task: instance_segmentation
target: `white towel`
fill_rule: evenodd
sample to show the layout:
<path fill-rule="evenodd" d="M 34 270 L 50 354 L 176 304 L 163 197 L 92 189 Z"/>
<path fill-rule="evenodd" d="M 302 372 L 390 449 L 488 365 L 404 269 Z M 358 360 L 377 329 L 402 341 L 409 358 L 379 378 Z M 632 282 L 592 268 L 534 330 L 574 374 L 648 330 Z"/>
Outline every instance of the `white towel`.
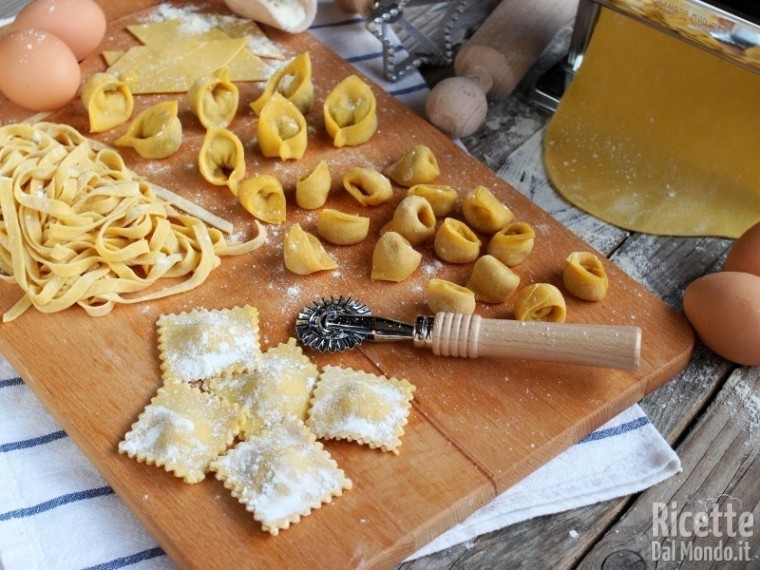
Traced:
<path fill-rule="evenodd" d="M 0 357 L 0 568 L 7 570 L 60 570 L 86 568 L 109 570 L 126 567 L 138 570 L 174 568 L 172 563 L 2 357 Z M 516 522 L 635 493 L 668 478 L 680 469 L 679 459 L 638 406 L 633 406 L 409 558 L 426 555 Z M 419 112 L 424 106 L 427 89 L 420 75 L 414 72 L 397 83 L 386 83 L 381 76 L 382 54 L 380 42 L 367 31 L 361 19 L 338 11 L 331 2 L 321 2 L 312 33 L 383 87 Z"/>

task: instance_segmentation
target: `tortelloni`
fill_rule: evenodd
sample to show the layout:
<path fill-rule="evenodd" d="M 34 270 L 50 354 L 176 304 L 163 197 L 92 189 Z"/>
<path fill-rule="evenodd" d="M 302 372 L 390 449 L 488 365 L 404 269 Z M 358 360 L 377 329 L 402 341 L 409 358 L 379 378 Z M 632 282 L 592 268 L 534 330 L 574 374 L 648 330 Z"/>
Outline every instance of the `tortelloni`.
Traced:
<path fill-rule="evenodd" d="M 363 167 L 355 167 L 346 172 L 343 178 L 343 184 L 348 193 L 364 206 L 376 206 L 384 203 L 390 200 L 393 196 L 393 189 L 390 180 L 380 172 L 371 168 Z"/>
<path fill-rule="evenodd" d="M 515 292 L 520 282 L 520 277 L 495 257 L 488 255 L 484 255 L 475 262 L 471 275 L 466 285 L 468 289 L 472 290 L 477 300 L 489 303 L 502 303 Z"/>
<path fill-rule="evenodd" d="M 321 271 L 336 269 L 338 266 L 334 259 L 327 253 L 317 237 L 303 230 L 299 224 L 295 223 L 288 228 L 283 241 L 284 266 L 290 271 L 299 275 L 307 275 Z"/>
<path fill-rule="evenodd" d="M 132 93 L 126 83 L 107 73 L 98 72 L 91 75 L 83 85 L 80 98 L 88 113 L 90 128 L 90 133 L 104 132 L 127 122 L 132 115 L 134 104 Z"/>
<path fill-rule="evenodd" d="M 427 291 L 427 302 L 430 309 L 433 313 L 443 312 L 465 314 L 473 314 L 476 307 L 476 302 L 474 292 L 467 288 L 446 280 L 435 278 L 430 280 Z"/>
<path fill-rule="evenodd" d="M 264 157 L 278 157 L 283 160 L 294 159 L 300 159 L 305 153 L 307 146 L 307 127 L 305 118 L 298 108 L 287 99 L 278 93 L 274 93 L 262 110 L 258 122 L 257 129 L 258 145 Z"/>
<path fill-rule="evenodd" d="M 205 128 L 209 129 L 215 127 L 227 127 L 232 121 L 238 109 L 239 95 L 237 86 L 229 80 L 229 68 L 221 68 L 210 74 L 198 77 L 191 86 L 188 92 L 188 100 L 191 109 Z"/>
<path fill-rule="evenodd" d="M 351 214 L 328 208 L 321 210 L 317 218 L 317 233 L 320 237 L 333 244 L 340 245 L 352 245 L 361 242 L 368 236 L 370 221 L 368 217 Z"/>
<path fill-rule="evenodd" d="M 410 187 L 418 184 L 422 184 L 431 182 L 439 176 L 440 172 L 437 160 L 431 149 L 425 145 L 417 145 L 400 159 L 385 170 L 383 173 L 396 183 L 402 186 Z"/>
<path fill-rule="evenodd" d="M 356 75 L 350 75 L 338 84 L 326 97 L 323 108 L 325 127 L 328 133 L 332 137 L 334 146 L 338 147 L 359 145 L 368 141 L 376 132 L 378 125 L 376 103 L 375 97 L 370 86 Z"/>
<path fill-rule="evenodd" d="M 371 280 L 377 280 L 399 282 L 405 280 L 417 269 L 421 262 L 422 254 L 414 249 L 412 245 L 401 235 L 392 231 L 384 234 L 377 240 L 373 253 L 372 259 Z"/>
<path fill-rule="evenodd" d="M 457 206 L 458 195 L 455 189 L 450 186 L 441 184 L 416 184 L 408 189 L 407 195 L 414 195 L 419 196 L 427 200 L 431 204 L 435 217 L 440 218 L 446 216 Z"/>
<path fill-rule="evenodd" d="M 489 189 L 483 186 L 478 186 L 464 197 L 462 204 L 462 213 L 468 224 L 477 231 L 487 234 L 491 234 L 505 227 L 514 217 L 512 211 L 495 197 Z"/>
<path fill-rule="evenodd" d="M 126 133 L 115 141 L 116 146 L 131 147 L 142 157 L 148 159 L 161 159 L 172 155 L 180 148 L 182 140 L 182 127 L 178 114 L 178 103 L 176 99 L 156 104 L 142 111 L 131 123 Z"/>
<path fill-rule="evenodd" d="M 382 228 L 381 233 L 394 231 L 400 234 L 413 245 L 419 245 L 432 238 L 435 233 L 436 219 L 432 207 L 428 201 L 418 196 L 406 196 L 396 207 L 391 221 Z"/>
<path fill-rule="evenodd" d="M 514 304 L 514 315 L 517 320 L 524 321 L 555 322 L 565 322 L 566 316 L 566 304 L 561 292 L 556 286 L 548 283 L 535 283 L 524 288 L 519 292 Z"/>
<path fill-rule="evenodd" d="M 212 184 L 220 186 L 227 185 L 234 195 L 238 195 L 238 185 L 245 175 L 245 168 L 244 149 L 242 143 L 236 135 L 225 128 L 219 127 L 213 127 L 208 129 L 198 156 L 199 171 L 204 178 Z"/>
<path fill-rule="evenodd" d="M 261 174 L 248 179 L 240 184 L 238 190 L 238 198 L 242 206 L 257 219 L 272 224 L 280 224 L 286 220 L 286 201 L 282 185 L 276 177 L 268 174 Z"/>
<path fill-rule="evenodd" d="M 269 78 L 262 94 L 250 104 L 251 109 L 258 115 L 272 96 L 277 92 L 290 101 L 304 114 L 308 113 L 313 106 L 314 94 L 314 88 L 312 78 L 312 69 L 310 57 L 308 51 L 298 55 L 282 67 Z"/>
<path fill-rule="evenodd" d="M 463 222 L 454 218 L 446 218 L 435 233 L 434 244 L 434 250 L 437 256 L 444 261 L 452 263 L 468 263 L 476 260 L 480 256 L 481 241 L 473 231 Z"/>
<path fill-rule="evenodd" d="M 567 257 L 565 266 L 563 270 L 563 283 L 566 289 L 573 295 L 581 299 L 591 301 L 601 301 L 606 295 L 609 283 L 606 272 L 599 258 L 591 252 L 573 252 Z"/>
<path fill-rule="evenodd" d="M 532 226 L 525 222 L 512 222 L 492 236 L 487 247 L 487 251 L 506 265 L 511 267 L 517 265 L 526 259 L 533 249 L 535 240 L 535 232 Z"/>
<path fill-rule="evenodd" d="M 298 206 L 304 209 L 312 210 L 322 207 L 326 202 L 332 183 L 331 175 L 326 160 L 321 160 L 316 167 L 297 180 L 295 195 Z"/>

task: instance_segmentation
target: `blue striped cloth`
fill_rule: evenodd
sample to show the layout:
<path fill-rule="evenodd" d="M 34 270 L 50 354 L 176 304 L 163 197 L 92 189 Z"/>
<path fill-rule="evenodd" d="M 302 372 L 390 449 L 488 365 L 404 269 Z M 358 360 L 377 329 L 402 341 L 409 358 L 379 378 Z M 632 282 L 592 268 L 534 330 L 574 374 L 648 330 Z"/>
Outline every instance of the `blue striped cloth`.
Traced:
<path fill-rule="evenodd" d="M 7 570 L 129 569 L 139 570 L 175 568 L 170 560 L 114 493 L 4 359 L 0 355 L 0 568 Z M 425 555 L 521 520 L 634 493 L 673 475 L 681 468 L 677 457 L 637 405 L 574 446 L 415 555 Z M 428 90 L 420 75 L 413 72 L 395 84 L 382 79 L 382 54 L 380 42 L 367 31 L 361 18 L 338 11 L 331 1 L 322 1 L 310 32 L 407 105 L 422 113 Z"/>

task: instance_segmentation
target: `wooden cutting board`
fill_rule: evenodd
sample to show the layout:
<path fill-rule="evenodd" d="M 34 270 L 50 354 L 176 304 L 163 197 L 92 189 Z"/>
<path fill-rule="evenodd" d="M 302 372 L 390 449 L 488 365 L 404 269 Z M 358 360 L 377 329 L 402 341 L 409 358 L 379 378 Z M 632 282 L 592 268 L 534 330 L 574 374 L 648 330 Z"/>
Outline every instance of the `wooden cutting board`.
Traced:
<path fill-rule="evenodd" d="M 296 178 L 325 158 L 335 178 L 328 206 L 372 216 L 370 238 L 352 247 L 327 247 L 341 268 L 303 278 L 283 270 L 282 228 L 296 221 L 313 232 L 317 214 L 296 208 L 291 194 L 287 225 L 269 228 L 268 244 L 252 254 L 225 259 L 201 287 L 187 294 L 136 306 L 118 307 L 106 317 L 90 318 L 78 307 L 50 316 L 31 310 L 14 322 L 0 326 L 0 349 L 34 392 L 178 566 L 190 568 L 236 568 L 307 567 L 317 558 L 323 568 L 391 567 L 680 371 L 689 359 L 694 338 L 686 321 L 612 264 L 606 265 L 612 287 L 602 303 L 584 303 L 567 296 L 569 322 L 640 325 L 643 332 L 641 367 L 635 372 L 527 361 L 445 359 L 407 345 L 368 345 L 340 355 L 309 354 L 319 366 L 333 364 L 407 378 L 418 387 L 399 457 L 346 442 L 325 442 L 327 448 L 354 483 L 354 489 L 274 538 L 263 532 L 250 514 L 213 477 L 191 486 L 158 468 L 143 465 L 117 453 L 117 444 L 161 384 L 155 324 L 159 315 L 197 308 L 221 308 L 250 303 L 260 310 L 263 348 L 292 337 L 297 311 L 320 296 L 351 295 L 363 300 L 376 314 L 407 321 L 426 311 L 425 286 L 432 276 L 464 283 L 472 267 L 436 263 L 430 247 L 423 247 L 423 266 L 407 281 L 396 284 L 372 282 L 369 278 L 371 252 L 380 228 L 389 218 L 404 189 L 397 188 L 395 200 L 379 208 L 363 209 L 340 188 L 341 173 L 356 165 L 384 168 L 418 142 L 431 146 L 441 165 L 441 180 L 464 193 L 479 183 L 490 188 L 522 219 L 534 225 L 537 235 L 535 250 L 517 269 L 524 284 L 546 280 L 561 286 L 561 269 L 567 253 L 591 248 L 419 117 L 376 87 L 380 129 L 371 142 L 356 148 L 335 149 L 324 131 L 320 105 L 332 86 L 356 70 L 307 34 L 291 36 L 266 30 L 290 55 L 309 50 L 313 63 L 317 105 L 306 118 L 313 129 L 305 158 L 285 163 L 264 158 L 248 144 L 247 173 L 273 172 L 291 192 Z M 127 149 L 122 154 L 133 169 L 234 222 L 238 237 L 253 232 L 251 220 L 227 189 L 208 185 L 193 166 L 204 132 L 180 96 L 185 138 L 180 152 L 163 161 L 145 161 Z M 142 14 L 123 15 L 154 3 L 123 0 L 107 3 L 110 27 L 103 49 L 119 49 L 136 43 L 123 28 Z M 255 134 L 255 121 L 247 106 L 260 87 L 241 84 L 241 110 L 231 128 L 247 143 Z M 48 120 L 68 123 L 87 134 L 87 118 L 81 103 L 75 101 Z M 31 114 L 1 99 L 0 123 L 16 122 Z M 486 317 L 511 318 L 511 301 L 497 306 L 479 305 L 478 312 Z M 9 308 L 21 295 L 15 286 L 1 285 L 0 311 Z M 82 63 L 85 75 L 105 67 L 97 55 Z M 136 112 L 169 96 L 138 96 Z M 96 137 L 109 144 L 127 127 Z"/>

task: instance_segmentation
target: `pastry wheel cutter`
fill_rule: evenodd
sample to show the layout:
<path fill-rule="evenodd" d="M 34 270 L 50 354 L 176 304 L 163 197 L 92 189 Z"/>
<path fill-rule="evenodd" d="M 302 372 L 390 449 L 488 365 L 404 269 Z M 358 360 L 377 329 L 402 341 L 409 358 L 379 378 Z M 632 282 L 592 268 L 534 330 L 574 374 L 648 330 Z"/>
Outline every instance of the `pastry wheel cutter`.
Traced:
<path fill-rule="evenodd" d="M 298 314 L 296 321 L 296 335 L 303 344 L 322 352 L 341 352 L 354 347 L 366 340 L 380 342 L 411 340 L 415 346 L 431 349 L 434 354 L 443 356 L 466 357 L 491 356 L 548 361 L 630 370 L 638 369 L 641 344 L 641 331 L 639 327 L 610 325 L 538 322 L 483 318 L 479 316 L 450 313 L 438 313 L 433 316 L 417 316 L 414 324 L 373 316 L 367 306 L 355 299 L 340 297 L 321 298 L 305 308 Z"/>

